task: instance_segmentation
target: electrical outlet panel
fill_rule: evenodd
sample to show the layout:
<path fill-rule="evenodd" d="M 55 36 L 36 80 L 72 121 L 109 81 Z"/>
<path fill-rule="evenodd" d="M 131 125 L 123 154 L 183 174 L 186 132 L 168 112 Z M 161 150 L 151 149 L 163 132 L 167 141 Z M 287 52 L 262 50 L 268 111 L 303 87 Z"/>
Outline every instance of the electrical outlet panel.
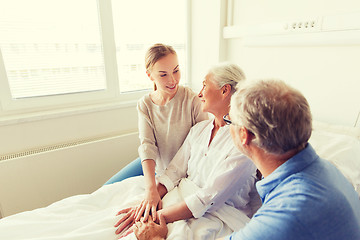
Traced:
<path fill-rule="evenodd" d="M 253 25 L 249 24 L 229 26 L 225 27 L 223 33 L 224 38 L 242 38 L 251 37 L 253 41 L 255 37 L 265 36 L 268 37 L 280 37 L 284 35 L 294 36 L 298 34 L 302 34 L 308 36 L 312 35 L 318 45 L 326 42 L 330 43 L 353 44 L 358 44 L 360 40 L 360 12 L 354 12 L 354 13 L 320 16 L 307 16 L 303 18 L 292 19 L 283 21 L 269 22 Z M 320 34 L 322 35 L 327 34 L 327 37 L 320 39 Z M 341 30 L 341 36 L 337 33 Z M 312 34 L 306 34 L 308 33 L 314 33 Z M 267 42 L 270 39 L 266 39 Z"/>
<path fill-rule="evenodd" d="M 286 22 L 284 25 L 284 33 L 297 33 L 314 32 L 319 31 L 320 27 L 320 21 L 316 18 L 314 19 L 310 19 L 294 21 Z"/>
<path fill-rule="evenodd" d="M 321 28 L 320 23 L 321 21 L 317 18 L 312 18 L 308 19 L 300 20 L 295 20 L 283 22 L 270 22 L 262 24 L 256 25 L 250 25 L 242 27 L 238 26 L 226 27 L 224 29 L 224 38 L 230 38 L 234 36 L 248 36 L 271 35 L 283 35 L 301 33 L 314 32 L 318 32 Z"/>

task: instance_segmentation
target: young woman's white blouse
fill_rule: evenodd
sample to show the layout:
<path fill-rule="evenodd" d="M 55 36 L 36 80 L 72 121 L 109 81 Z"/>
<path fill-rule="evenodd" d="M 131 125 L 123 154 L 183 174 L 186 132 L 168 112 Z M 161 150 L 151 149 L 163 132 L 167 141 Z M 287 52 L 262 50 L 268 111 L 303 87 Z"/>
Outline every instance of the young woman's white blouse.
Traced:
<path fill-rule="evenodd" d="M 169 163 L 181 146 L 192 126 L 199 122 L 208 118 L 208 114 L 201 111 L 201 102 L 197 95 L 188 87 L 179 86 L 178 90 L 174 97 L 164 106 L 159 106 L 152 102 L 149 94 L 141 98 L 138 102 L 137 108 L 138 110 L 138 120 L 140 144 L 138 150 L 141 160 L 152 159 L 155 161 L 156 165 L 155 169 L 157 174 L 161 174 L 165 169 Z"/>
<path fill-rule="evenodd" d="M 248 215 L 252 214 L 249 204 L 250 198 L 249 194 L 254 191 L 256 176 L 256 168 L 252 161 L 238 151 L 233 142 L 227 125 L 220 128 L 209 146 L 210 137 L 213 127 L 213 120 L 206 120 L 195 125 L 190 131 L 183 144 L 165 171 L 161 176 L 157 176 L 157 181 L 164 185 L 168 191 L 177 186 L 182 178 L 186 178 L 190 180 L 200 188 L 197 192 L 185 198 L 185 202 L 195 218 L 201 217 L 206 212 L 210 212 L 218 209 L 225 203 L 244 211 Z"/>

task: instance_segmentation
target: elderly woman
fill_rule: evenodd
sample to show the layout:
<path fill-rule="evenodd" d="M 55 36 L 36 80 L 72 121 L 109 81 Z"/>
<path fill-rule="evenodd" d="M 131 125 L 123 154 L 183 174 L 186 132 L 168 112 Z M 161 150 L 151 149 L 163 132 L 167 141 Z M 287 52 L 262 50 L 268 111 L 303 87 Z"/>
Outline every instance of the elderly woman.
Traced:
<path fill-rule="evenodd" d="M 183 200 L 159 210 L 157 212 L 168 223 L 191 218 L 201 218 L 204 214 L 214 212 L 222 208 L 226 205 L 241 211 L 246 218 L 252 215 L 252 210 L 249 205 L 250 193 L 253 189 L 256 177 L 256 168 L 252 162 L 237 150 L 231 138 L 229 127 L 223 118 L 230 111 L 230 101 L 237 85 L 244 81 L 245 77 L 241 69 L 233 64 L 221 64 L 212 68 L 206 76 L 203 82 L 203 87 L 199 94 L 202 104 L 202 110 L 213 115 L 213 119 L 203 121 L 193 126 L 183 144 L 163 174 L 157 177 L 157 189 L 162 198 L 175 187 L 182 184 L 193 185 L 193 191 L 186 195 Z M 124 214 L 115 226 L 119 228 L 115 232 L 120 233 L 126 227 L 133 222 L 136 209 L 130 208 L 118 212 Z M 134 227 L 121 235 L 124 236 L 138 227 L 142 223 L 136 223 Z"/>

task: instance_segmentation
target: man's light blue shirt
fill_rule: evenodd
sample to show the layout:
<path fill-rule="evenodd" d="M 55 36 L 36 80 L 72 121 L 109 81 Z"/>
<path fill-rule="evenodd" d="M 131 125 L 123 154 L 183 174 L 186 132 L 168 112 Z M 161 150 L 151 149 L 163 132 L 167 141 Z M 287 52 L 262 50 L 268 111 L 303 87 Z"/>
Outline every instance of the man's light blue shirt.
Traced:
<path fill-rule="evenodd" d="M 264 239 L 269 240 L 311 240 L 315 239 L 330 240 L 360 240 L 360 202 L 359 197 L 353 187 L 336 167 L 326 160 L 320 159 L 309 143 L 306 148 L 297 154 L 279 167 L 271 174 L 257 183 L 256 187 L 263 203 L 261 207 L 246 226 L 238 232 L 231 235 L 226 239 L 243 240 L 260 240 Z"/>

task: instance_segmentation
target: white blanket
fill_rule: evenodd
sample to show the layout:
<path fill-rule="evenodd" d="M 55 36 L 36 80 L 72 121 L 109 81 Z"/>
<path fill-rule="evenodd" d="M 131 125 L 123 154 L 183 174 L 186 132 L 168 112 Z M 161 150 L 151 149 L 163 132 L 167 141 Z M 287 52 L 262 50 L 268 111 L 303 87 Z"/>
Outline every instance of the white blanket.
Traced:
<path fill-rule="evenodd" d="M 65 239 L 85 239 L 89 240 L 108 239 L 118 239 L 113 226 L 120 217 L 115 215 L 121 209 L 138 204 L 142 198 L 144 193 L 144 183 L 143 177 L 135 177 L 113 184 L 104 186 L 91 194 L 73 196 L 57 202 L 47 207 L 25 212 L 10 216 L 0 220 L 0 239 L 9 239 L 13 240 L 24 239 L 42 239 L 46 240 Z M 202 217 L 198 219 L 182 220 L 168 225 L 169 232 L 167 239 L 214 239 L 228 235 L 233 231 L 242 228 L 250 219 L 242 212 L 228 205 L 224 206 L 211 214 L 207 213 Z M 183 198 L 197 190 L 197 186 L 188 180 L 183 179 L 178 187 L 174 189 L 165 196 L 163 200 L 164 207 L 183 200 Z M 130 239 L 134 237 L 130 235 L 124 239 Z"/>

